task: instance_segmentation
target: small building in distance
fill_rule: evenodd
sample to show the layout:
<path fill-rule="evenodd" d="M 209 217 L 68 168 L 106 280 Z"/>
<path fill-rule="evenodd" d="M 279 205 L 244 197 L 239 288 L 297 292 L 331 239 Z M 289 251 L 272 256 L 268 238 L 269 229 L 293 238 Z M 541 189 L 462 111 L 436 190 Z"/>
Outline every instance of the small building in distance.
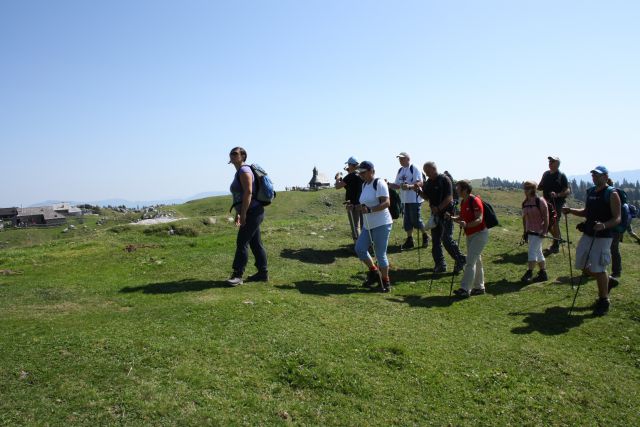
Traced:
<path fill-rule="evenodd" d="M 17 208 L 13 207 L 9 208 L 0 208 L 0 221 L 3 220 L 9 220 L 13 221 L 16 218 L 17 214 Z"/>
<path fill-rule="evenodd" d="M 318 172 L 317 167 L 314 166 L 313 170 L 313 174 L 312 178 L 309 183 L 309 189 L 317 189 L 329 187 L 332 185 L 326 175 Z"/>
<path fill-rule="evenodd" d="M 83 212 L 81 208 L 71 206 L 69 203 L 64 202 L 56 204 L 52 205 L 53 210 L 66 216 L 81 216 Z"/>
<path fill-rule="evenodd" d="M 51 226 L 60 225 L 66 223 L 66 218 L 64 214 L 55 211 L 52 206 L 47 206 L 44 207 L 17 208 L 17 213 L 15 225 L 20 226 L 44 225 Z"/>

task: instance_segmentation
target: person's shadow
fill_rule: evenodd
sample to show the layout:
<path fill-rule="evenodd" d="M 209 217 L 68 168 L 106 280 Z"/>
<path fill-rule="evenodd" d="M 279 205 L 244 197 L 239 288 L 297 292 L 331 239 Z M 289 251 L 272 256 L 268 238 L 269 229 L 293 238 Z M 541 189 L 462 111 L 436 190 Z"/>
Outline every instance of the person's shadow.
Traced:
<path fill-rule="evenodd" d="M 525 265 L 527 264 L 528 256 L 527 252 L 519 252 L 513 253 L 513 251 L 509 251 L 501 254 L 496 254 L 493 259 L 493 262 L 497 264 L 506 264 Z"/>
<path fill-rule="evenodd" d="M 448 295 L 434 295 L 430 296 L 414 295 L 404 295 L 389 299 L 389 301 L 406 304 L 411 307 L 430 308 L 441 308 L 448 307 L 461 300 L 452 295 L 450 298 Z"/>
<path fill-rule="evenodd" d="M 316 264 L 330 264 L 336 261 L 337 258 L 344 258 L 355 257 L 355 253 L 353 250 L 352 245 L 348 246 L 343 246 L 338 248 L 325 250 L 312 248 L 291 249 L 287 248 L 283 249 L 280 254 L 283 258 L 296 260 L 307 263 Z"/>
<path fill-rule="evenodd" d="M 355 285 L 332 283 L 328 283 L 311 280 L 304 280 L 302 281 L 295 282 L 291 285 L 275 285 L 276 288 L 284 290 L 296 290 L 302 294 L 321 295 L 319 296 L 339 295 L 361 293 L 374 293 L 375 291 L 359 286 Z"/>
<path fill-rule="evenodd" d="M 505 294 L 509 293 L 518 292 L 530 284 L 524 283 L 520 281 L 510 281 L 503 279 L 498 281 L 486 284 L 485 288 L 487 293 L 496 296 Z"/>
<path fill-rule="evenodd" d="M 183 292 L 198 292 L 213 288 L 228 287 L 229 285 L 224 281 L 209 281 L 190 279 L 185 279 L 183 280 L 170 282 L 154 283 L 138 286 L 128 286 L 123 288 L 118 292 L 123 293 L 133 293 L 138 292 L 146 294 L 169 294 Z"/>
<path fill-rule="evenodd" d="M 592 307 L 574 307 L 572 314 L 569 314 L 570 307 L 563 307 L 557 306 L 547 308 L 543 313 L 527 312 L 522 312 L 508 313 L 512 316 L 527 316 L 522 320 L 526 325 L 514 328 L 510 331 L 514 334 L 529 334 L 534 332 L 538 332 L 545 335 L 558 335 L 566 333 L 572 329 L 581 325 L 585 319 L 596 317 L 592 313 L 587 314 L 577 315 L 576 312 L 592 311 Z"/>

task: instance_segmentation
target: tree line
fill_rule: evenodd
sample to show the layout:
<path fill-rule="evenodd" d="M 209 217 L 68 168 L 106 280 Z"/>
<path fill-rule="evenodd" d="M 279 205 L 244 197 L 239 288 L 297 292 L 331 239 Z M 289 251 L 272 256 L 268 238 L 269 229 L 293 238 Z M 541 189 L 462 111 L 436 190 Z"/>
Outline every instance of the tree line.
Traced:
<path fill-rule="evenodd" d="M 482 179 L 482 186 L 488 188 L 493 188 L 522 190 L 523 186 L 523 181 L 512 181 L 499 178 L 487 177 Z M 624 179 L 621 181 L 613 182 L 615 187 L 623 189 L 627 194 L 629 202 L 633 203 L 637 205 L 640 204 L 640 181 L 632 183 Z M 586 190 L 594 185 L 592 182 L 586 182 L 582 180 L 578 181 L 574 179 L 569 182 L 569 184 L 574 198 L 583 202 L 586 200 Z"/>

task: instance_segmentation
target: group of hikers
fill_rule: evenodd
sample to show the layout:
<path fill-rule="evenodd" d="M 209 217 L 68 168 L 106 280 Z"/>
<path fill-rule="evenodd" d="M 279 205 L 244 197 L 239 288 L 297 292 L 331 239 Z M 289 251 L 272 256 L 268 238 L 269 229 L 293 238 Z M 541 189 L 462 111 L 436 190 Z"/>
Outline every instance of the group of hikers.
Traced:
<path fill-rule="evenodd" d="M 453 275 L 463 272 L 459 288 L 452 292 L 456 297 L 462 299 L 485 294 L 484 271 L 481 254 L 489 239 L 489 228 L 497 223 L 491 206 L 472 193 L 471 181 L 461 180 L 455 182 L 447 171 L 440 173 L 435 162 L 427 161 L 421 169 L 412 164 L 409 153 L 402 152 L 397 155 L 400 167 L 393 182 L 378 178 L 373 163 L 350 157 L 345 164 L 346 175 L 336 174 L 335 189 L 345 189 L 345 204 L 357 256 L 369 268 L 363 286 L 386 293 L 391 291 L 387 250 L 393 223 L 392 204 L 399 195 L 406 238 L 401 246 L 402 250 L 431 245 L 435 274 L 447 272 L 447 262 L 443 247 L 453 260 Z M 622 207 L 621 193 L 613 188 L 606 166 L 598 166 L 591 171 L 593 186 L 587 192 L 585 207 L 581 209 L 565 207 L 565 202 L 571 191 L 566 175 L 559 170 L 559 157 L 548 156 L 549 166 L 539 182 L 527 181 L 523 183 L 524 199 L 522 206 L 523 239 L 528 245 L 528 267 L 521 279 L 524 283 L 548 281 L 544 257 L 559 252 L 559 246 L 563 241 L 559 225 L 560 215 L 575 215 L 586 219 L 580 226 L 582 235 L 576 247 L 575 266 L 585 274 L 595 278 L 598 285 L 598 298 L 594 307 L 594 315 L 605 315 L 610 308 L 609 291 L 618 284 L 622 269 L 618 244 L 623 234 L 615 229 L 621 221 Z M 227 282 L 234 287 L 242 283 L 250 246 L 258 272 L 248 277 L 246 281 L 268 281 L 267 256 L 261 239 L 260 226 L 264 218 L 264 205 L 255 198 L 259 183 L 252 165 L 246 164 L 247 153 L 241 146 L 231 149 L 229 162 L 237 169 L 231 187 L 238 229 L 232 275 Z M 422 205 L 426 200 L 431 210 L 426 225 L 422 218 Z M 462 231 L 465 235 L 467 254 L 463 254 L 459 246 Z M 454 240 L 454 224 L 460 225 L 458 240 Z M 542 247 L 545 238 L 553 242 L 545 251 Z M 418 241 L 414 243 L 413 230 L 417 230 Z M 612 261 L 612 274 L 608 275 L 607 268 Z M 542 191 L 542 197 L 537 196 L 537 191 Z"/>

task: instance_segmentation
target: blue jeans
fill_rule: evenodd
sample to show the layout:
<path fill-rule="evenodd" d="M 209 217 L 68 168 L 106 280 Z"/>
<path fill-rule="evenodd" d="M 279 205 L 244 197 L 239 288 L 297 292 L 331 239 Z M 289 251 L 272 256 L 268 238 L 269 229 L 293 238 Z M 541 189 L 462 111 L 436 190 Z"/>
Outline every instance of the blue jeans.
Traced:
<path fill-rule="evenodd" d="M 374 250 L 379 267 L 386 268 L 389 264 L 387 256 L 387 249 L 390 233 L 392 228 L 392 224 L 388 224 L 373 228 L 370 233 L 366 230 L 363 230 L 355 244 L 355 250 L 360 260 L 365 261 L 370 258 L 368 251 L 368 249 L 371 244 L 371 239 L 373 239 Z"/>
<path fill-rule="evenodd" d="M 425 228 L 424 224 L 421 217 L 421 203 L 404 203 L 404 211 L 403 226 L 405 231 L 410 231 L 415 228 L 422 230 Z"/>
<path fill-rule="evenodd" d="M 446 267 L 446 263 L 442 248 L 443 244 L 446 250 L 453 259 L 458 263 L 464 261 L 464 256 L 461 252 L 457 244 L 453 238 L 453 220 L 446 220 L 442 217 L 439 217 L 437 226 L 431 230 L 432 240 L 432 254 L 435 264 Z"/>
<path fill-rule="evenodd" d="M 260 225 L 264 218 L 264 207 L 260 205 L 247 210 L 246 222 L 245 225 L 240 227 L 238 231 L 236 243 L 236 250 L 233 265 L 233 271 L 242 275 L 248 262 L 248 247 L 249 245 L 255 258 L 255 265 L 260 272 L 267 272 L 267 257 L 266 252 L 261 240 Z"/>

